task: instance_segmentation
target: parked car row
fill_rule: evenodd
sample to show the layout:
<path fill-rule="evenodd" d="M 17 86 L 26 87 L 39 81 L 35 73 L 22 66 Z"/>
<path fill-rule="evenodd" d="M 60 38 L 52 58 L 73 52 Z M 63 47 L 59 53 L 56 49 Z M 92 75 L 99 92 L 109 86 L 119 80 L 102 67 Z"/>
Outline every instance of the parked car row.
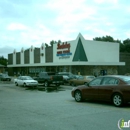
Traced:
<path fill-rule="evenodd" d="M 61 84 L 66 83 L 73 86 L 73 88 L 71 92 L 71 96 L 75 99 L 76 102 L 80 102 L 86 100 L 106 101 L 111 102 L 117 107 L 121 106 L 126 103 L 130 102 L 130 76 L 114 75 L 108 75 L 96 77 L 89 75 L 91 76 L 74 75 L 71 73 L 60 73 L 58 74 L 50 72 L 42 72 L 36 77 L 24 76 L 20 76 L 13 80 L 16 86 L 21 85 L 25 87 L 29 86 L 33 87 L 37 87 L 39 84 L 40 83 L 44 85 L 46 87 L 48 87 L 53 84 L 55 88 L 56 87 L 59 87 Z M 8 75 L 2 74 L 0 74 L 0 79 L 2 80 L 6 80 L 11 81 L 11 79 Z"/>
<path fill-rule="evenodd" d="M 69 85 L 74 86 L 85 84 L 89 82 L 96 77 L 94 76 L 88 75 L 84 76 L 80 75 L 75 75 L 70 72 L 60 72 L 56 74 L 61 75 L 62 75 L 64 80 L 64 83 L 68 83 Z"/>
<path fill-rule="evenodd" d="M 44 84 L 45 87 L 49 87 L 51 85 L 55 85 L 55 87 L 59 87 L 62 83 L 63 85 L 64 79 L 63 81 L 63 76 L 59 75 L 57 75 L 53 72 L 40 72 L 37 76 L 32 78 L 29 76 L 20 76 L 16 79 L 14 79 L 14 84 L 15 82 L 16 86 L 20 85 L 25 86 L 38 86 L 38 84 Z"/>
<path fill-rule="evenodd" d="M 87 76 L 75 75 L 69 72 L 61 72 L 57 73 L 51 72 L 40 72 L 37 76 L 32 78 L 34 80 L 41 84 L 44 84 L 45 87 L 47 87 L 52 84 L 53 84 L 57 87 L 61 85 L 62 84 L 66 84 L 66 83 L 70 85 L 75 86 L 79 85 L 86 84 L 92 80 L 92 79 L 96 77 L 92 76 Z M 31 77 L 27 76 L 19 76 L 18 78 L 14 80 L 14 82 L 17 86 L 19 85 L 28 86 L 30 85 L 26 83 L 28 82 L 28 83 L 33 81 L 30 81 L 31 79 Z M 32 85 L 33 87 L 33 84 Z"/>

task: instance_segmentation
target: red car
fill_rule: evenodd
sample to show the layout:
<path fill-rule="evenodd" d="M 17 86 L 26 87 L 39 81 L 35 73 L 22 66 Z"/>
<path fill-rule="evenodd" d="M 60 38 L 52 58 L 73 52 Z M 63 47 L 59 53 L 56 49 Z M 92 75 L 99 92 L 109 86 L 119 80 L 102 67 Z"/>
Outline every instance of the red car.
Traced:
<path fill-rule="evenodd" d="M 112 75 L 108 76 L 101 76 L 96 78 L 91 81 L 86 85 L 84 85 L 73 88 L 71 93 L 72 97 L 74 97 L 77 102 L 80 102 L 84 100 L 96 100 L 107 101 L 111 101 L 116 107 L 121 106 L 125 103 L 126 103 L 130 102 L 130 77 L 128 76 L 115 75 Z"/>

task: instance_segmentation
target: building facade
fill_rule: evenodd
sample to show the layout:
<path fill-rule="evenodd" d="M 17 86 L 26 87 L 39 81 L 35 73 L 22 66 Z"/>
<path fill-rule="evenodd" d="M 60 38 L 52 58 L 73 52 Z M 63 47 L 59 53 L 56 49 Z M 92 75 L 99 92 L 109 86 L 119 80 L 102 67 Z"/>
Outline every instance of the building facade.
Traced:
<path fill-rule="evenodd" d="M 120 66 L 124 66 L 126 62 L 120 62 L 119 59 L 119 43 L 104 42 L 98 41 L 85 40 L 83 36 L 80 33 L 75 40 L 59 43 L 53 44 L 52 46 L 46 47 L 42 43 L 41 47 L 37 48 L 36 48 L 32 46 L 28 49 L 24 50 L 24 48 L 22 48 L 20 52 L 16 52 L 16 50 L 15 49 L 13 53 L 8 54 L 8 70 L 10 75 L 19 75 L 17 74 L 26 75 L 35 75 L 42 71 L 46 71 L 61 72 L 65 71 L 67 72 L 71 72 L 75 74 L 88 75 L 94 75 L 99 76 L 97 75 L 114 74 L 118 74 L 118 67 Z"/>

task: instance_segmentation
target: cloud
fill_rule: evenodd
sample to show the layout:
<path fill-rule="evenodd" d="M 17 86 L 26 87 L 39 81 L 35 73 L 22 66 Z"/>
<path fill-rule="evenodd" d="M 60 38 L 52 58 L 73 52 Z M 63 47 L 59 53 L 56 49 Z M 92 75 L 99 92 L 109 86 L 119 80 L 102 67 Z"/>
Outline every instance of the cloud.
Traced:
<path fill-rule="evenodd" d="M 8 54 L 13 52 L 14 50 L 15 49 L 10 46 L 3 46 L 5 47 L 1 47 L 0 50 L 0 56 L 5 56 L 3 57 L 8 58 Z"/>
<path fill-rule="evenodd" d="M 106 3 L 117 4 L 118 2 L 118 0 L 106 0 L 108 1 L 104 0 L 95 0 L 93 1 L 99 4 Z"/>
<path fill-rule="evenodd" d="M 82 0 L 78 1 L 72 0 L 50 0 L 46 1 L 42 0 L 16 0 L 7 0 L 5 1 L 0 1 L 1 6 L 0 7 L 0 24 L 2 25 L 0 31 L 0 36 L 1 44 L 0 48 L 4 48 L 6 46 L 14 48 L 17 50 L 21 50 L 21 47 L 28 48 L 32 45 L 35 47 L 39 47 L 43 43 L 48 43 L 52 40 L 58 41 L 59 40 L 63 41 L 74 40 L 80 32 L 85 38 L 91 40 L 96 37 L 108 35 L 112 36 L 113 38 L 117 38 L 123 40 L 130 37 L 129 32 L 130 32 L 129 25 L 130 10 L 129 8 L 130 2 L 125 0 L 124 1 L 114 0 Z M 0 51 L 0 55 L 4 52 Z"/>
<path fill-rule="evenodd" d="M 27 28 L 28 27 L 20 23 L 12 23 L 7 26 L 7 30 L 26 30 Z"/>

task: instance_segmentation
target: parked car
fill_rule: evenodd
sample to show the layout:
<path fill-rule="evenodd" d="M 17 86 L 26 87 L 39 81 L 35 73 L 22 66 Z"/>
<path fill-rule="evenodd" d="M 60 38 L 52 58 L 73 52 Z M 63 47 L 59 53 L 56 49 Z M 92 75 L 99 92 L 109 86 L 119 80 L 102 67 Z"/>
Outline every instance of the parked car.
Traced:
<path fill-rule="evenodd" d="M 82 75 L 74 75 L 74 79 L 76 79 L 80 76 Z"/>
<path fill-rule="evenodd" d="M 107 101 L 111 101 L 116 107 L 121 106 L 125 103 L 126 103 L 130 102 L 130 77 L 128 76 L 112 75 L 114 76 L 100 76 L 94 79 L 87 84 L 85 85 L 80 86 L 73 88 L 71 93 L 72 97 L 74 97 L 77 102 L 80 102 L 87 99 L 88 100 L 96 100 Z"/>
<path fill-rule="evenodd" d="M 41 83 L 44 84 L 45 87 L 50 87 L 48 86 L 52 84 L 55 85 L 57 87 L 59 87 L 62 83 L 63 85 L 63 76 L 61 75 L 56 75 L 56 73 L 52 72 L 40 72 L 38 76 L 33 78 L 39 82 L 37 83 Z"/>
<path fill-rule="evenodd" d="M 86 84 L 91 81 L 94 77 L 95 76 L 82 76 L 80 75 L 78 76 L 74 79 L 69 80 L 69 84 L 73 86 L 81 85 Z"/>
<path fill-rule="evenodd" d="M 58 72 L 57 75 L 60 75 L 65 76 L 65 75 L 69 77 L 68 81 L 69 80 L 75 78 L 75 75 L 70 72 Z"/>
<path fill-rule="evenodd" d="M 92 75 L 88 75 L 84 77 L 86 77 L 86 79 L 88 79 L 92 80 L 96 77 Z"/>
<path fill-rule="evenodd" d="M 11 81 L 11 77 L 6 74 L 1 73 L 0 76 L 0 80 L 3 81 Z"/>
<path fill-rule="evenodd" d="M 18 78 L 14 79 L 14 82 L 16 86 L 20 85 L 25 87 L 28 86 L 33 86 L 37 87 L 38 86 L 38 82 L 29 76 L 19 76 Z"/>

